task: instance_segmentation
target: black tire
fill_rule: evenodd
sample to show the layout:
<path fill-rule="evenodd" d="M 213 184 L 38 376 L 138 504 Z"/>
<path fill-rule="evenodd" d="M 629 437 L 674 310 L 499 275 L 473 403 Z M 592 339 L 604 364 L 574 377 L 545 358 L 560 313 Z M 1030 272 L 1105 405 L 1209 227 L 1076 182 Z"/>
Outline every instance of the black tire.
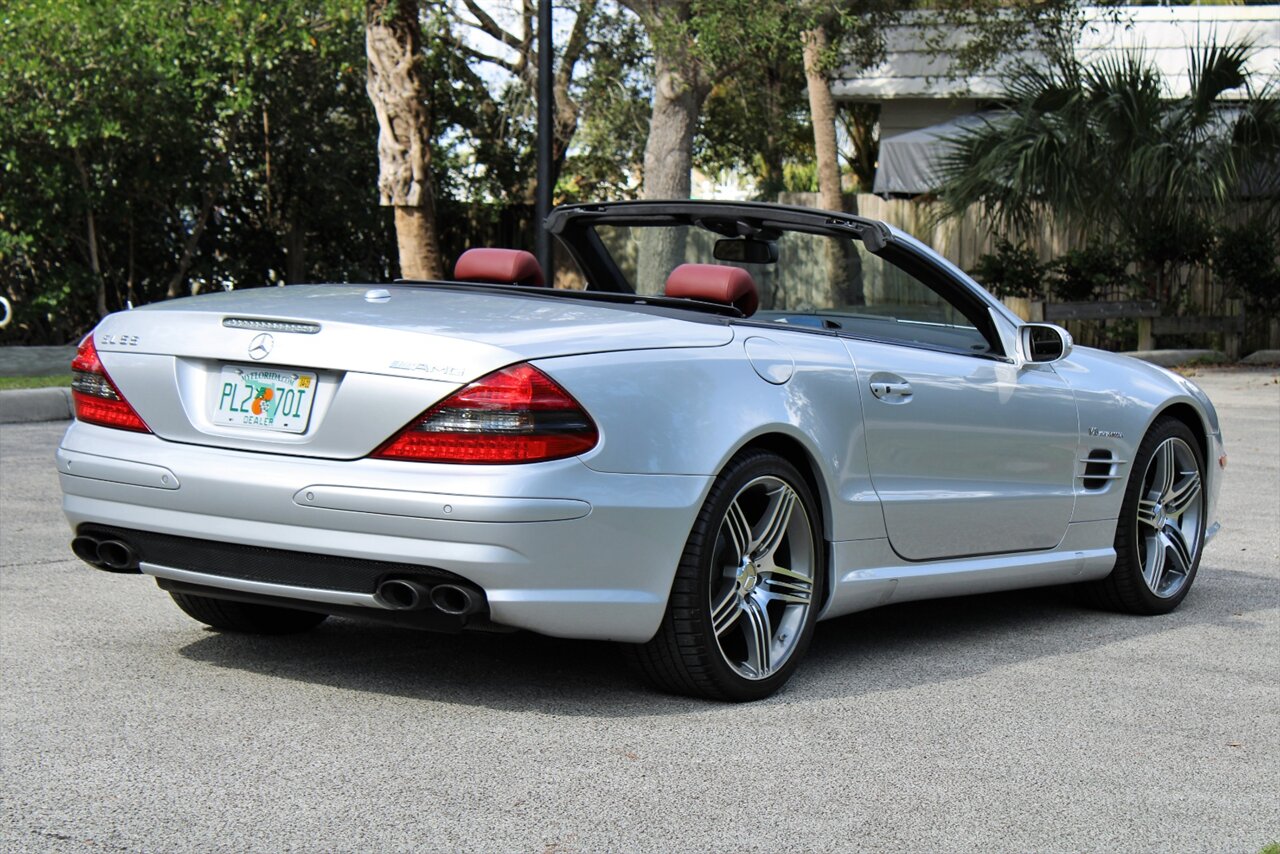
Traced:
<path fill-rule="evenodd" d="M 667 692 L 720 700 L 751 701 L 772 695 L 794 674 L 810 642 L 825 583 L 825 549 L 818 506 L 803 476 L 788 461 L 767 452 L 748 451 L 732 459 L 715 481 L 687 540 L 660 629 L 648 643 L 626 647 L 629 663 L 650 685 Z"/>
<path fill-rule="evenodd" d="M 181 610 L 194 619 L 216 629 L 245 633 L 274 635 L 298 633 L 313 629 L 327 618 L 326 614 L 273 606 L 233 601 L 171 591 L 171 597 Z"/>
<path fill-rule="evenodd" d="M 1205 463 L 1198 439 L 1182 421 L 1167 417 L 1156 420 L 1142 441 L 1135 456 L 1122 504 L 1115 537 L 1116 565 L 1108 577 L 1082 585 L 1087 599 L 1097 606 L 1116 611 L 1145 615 L 1166 614 L 1177 608 L 1191 589 L 1203 550 L 1207 505 L 1203 488 Z M 1161 488 L 1166 469 L 1172 473 L 1168 487 Z M 1161 500 L 1176 492 L 1171 502 Z M 1159 552 L 1158 562 L 1151 556 Z"/>

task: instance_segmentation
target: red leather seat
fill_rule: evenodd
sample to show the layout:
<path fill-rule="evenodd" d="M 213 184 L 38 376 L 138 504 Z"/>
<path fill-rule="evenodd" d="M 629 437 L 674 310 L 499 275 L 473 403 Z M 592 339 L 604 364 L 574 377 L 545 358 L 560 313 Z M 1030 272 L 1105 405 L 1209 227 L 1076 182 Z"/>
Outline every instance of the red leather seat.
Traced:
<path fill-rule="evenodd" d="M 758 289 L 749 273 L 741 268 L 720 265 L 687 263 L 674 268 L 666 283 L 665 295 L 669 297 L 681 297 L 731 305 L 738 309 L 745 316 L 750 316 L 757 310 L 759 303 Z"/>
<path fill-rule="evenodd" d="M 454 270 L 454 279 L 458 281 L 503 284 L 543 286 L 545 282 L 542 270 L 535 256 L 527 251 L 511 249 L 491 248 L 474 248 L 466 251 L 458 258 Z"/>

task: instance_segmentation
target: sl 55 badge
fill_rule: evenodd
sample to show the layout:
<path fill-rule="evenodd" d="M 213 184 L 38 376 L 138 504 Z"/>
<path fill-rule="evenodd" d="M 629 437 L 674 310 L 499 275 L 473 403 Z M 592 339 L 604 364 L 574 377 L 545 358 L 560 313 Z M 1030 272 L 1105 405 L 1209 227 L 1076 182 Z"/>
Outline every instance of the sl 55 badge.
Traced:
<path fill-rule="evenodd" d="M 95 337 L 95 343 L 99 346 L 135 347 L 139 345 L 140 337 L 136 335 L 120 334 L 103 334 Z"/>

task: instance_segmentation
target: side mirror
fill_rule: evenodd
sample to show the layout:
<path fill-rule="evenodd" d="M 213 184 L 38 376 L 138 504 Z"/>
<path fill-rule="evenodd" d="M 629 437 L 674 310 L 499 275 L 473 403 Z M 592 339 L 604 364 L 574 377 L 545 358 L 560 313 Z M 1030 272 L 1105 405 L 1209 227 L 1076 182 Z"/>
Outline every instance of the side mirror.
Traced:
<path fill-rule="evenodd" d="M 1050 324 L 1031 323 L 1019 326 L 1019 340 L 1023 358 L 1026 362 L 1037 363 L 1053 363 L 1066 358 L 1072 350 L 1073 340 L 1070 334 L 1063 328 Z"/>

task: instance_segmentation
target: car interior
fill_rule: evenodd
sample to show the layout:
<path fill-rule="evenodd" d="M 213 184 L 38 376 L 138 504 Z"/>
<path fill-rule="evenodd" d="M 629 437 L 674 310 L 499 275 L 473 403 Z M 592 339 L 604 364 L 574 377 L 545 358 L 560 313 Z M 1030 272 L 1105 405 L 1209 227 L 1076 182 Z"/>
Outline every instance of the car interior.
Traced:
<path fill-rule="evenodd" d="M 596 296 L 641 297 L 692 302 L 700 308 L 723 307 L 732 315 L 760 323 L 771 323 L 853 337 L 982 356 L 1003 355 L 984 306 L 951 282 L 931 283 L 936 274 L 910 252 L 825 226 L 781 224 L 740 216 L 703 215 L 589 218 L 583 227 L 563 230 L 558 236 L 584 282 L 586 293 Z M 454 280 L 498 285 L 547 287 L 547 278 L 534 255 L 518 249 L 472 248 L 461 254 L 454 268 Z"/>

